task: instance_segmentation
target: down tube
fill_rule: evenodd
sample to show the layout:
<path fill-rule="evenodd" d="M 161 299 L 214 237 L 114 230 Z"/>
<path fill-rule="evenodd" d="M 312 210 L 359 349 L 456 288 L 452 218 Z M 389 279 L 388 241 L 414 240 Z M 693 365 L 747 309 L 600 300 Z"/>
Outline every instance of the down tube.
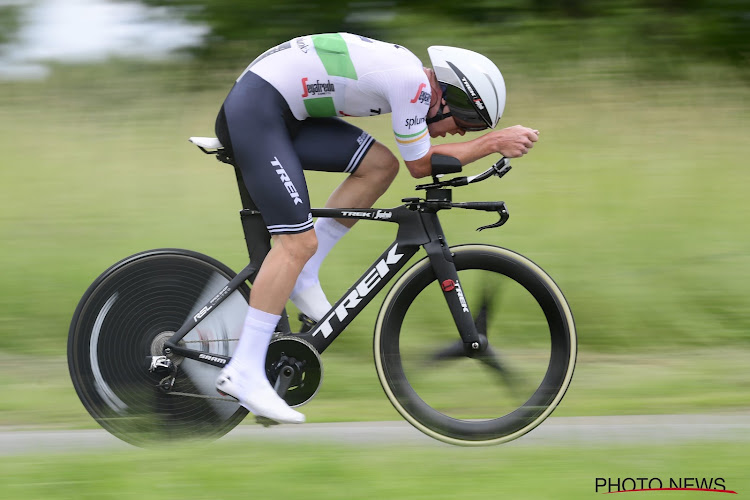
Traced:
<path fill-rule="evenodd" d="M 309 334 L 309 340 L 321 354 L 377 294 L 403 267 L 419 249 L 419 245 L 413 245 L 399 244 L 397 240 L 387 249 L 333 307 L 325 317 L 320 320 Z"/>

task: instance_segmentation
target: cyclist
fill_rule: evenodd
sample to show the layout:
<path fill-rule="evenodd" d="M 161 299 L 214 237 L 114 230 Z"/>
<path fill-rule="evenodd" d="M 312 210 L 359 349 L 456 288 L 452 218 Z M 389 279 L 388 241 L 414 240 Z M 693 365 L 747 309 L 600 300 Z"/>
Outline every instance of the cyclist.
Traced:
<path fill-rule="evenodd" d="M 319 320 L 331 307 L 319 284 L 318 271 L 325 256 L 356 221 L 322 218 L 313 224 L 303 169 L 346 173 L 350 174 L 332 193 L 325 207 L 371 208 L 397 175 L 399 161 L 382 143 L 339 117 L 390 114 L 398 150 L 412 176 L 419 178 L 431 174 L 430 156 L 435 153 L 453 156 L 464 165 L 494 153 L 516 158 L 530 151 L 540 132 L 519 125 L 491 132 L 465 142 L 431 145 L 430 138 L 495 128 L 505 107 L 505 85 L 500 70 L 485 56 L 459 47 L 433 46 L 427 49 L 433 68 L 424 68 L 420 60 L 405 47 L 347 33 L 301 36 L 270 49 L 256 58 L 238 78 L 223 104 L 216 121 L 216 135 L 236 161 L 251 197 L 260 209 L 274 243 L 255 279 L 243 330 L 231 361 L 215 381 L 219 392 L 233 396 L 252 413 L 283 423 L 303 423 L 305 416 L 289 407 L 274 391 L 265 375 L 265 358 L 270 340 L 288 298 L 313 320 Z"/>

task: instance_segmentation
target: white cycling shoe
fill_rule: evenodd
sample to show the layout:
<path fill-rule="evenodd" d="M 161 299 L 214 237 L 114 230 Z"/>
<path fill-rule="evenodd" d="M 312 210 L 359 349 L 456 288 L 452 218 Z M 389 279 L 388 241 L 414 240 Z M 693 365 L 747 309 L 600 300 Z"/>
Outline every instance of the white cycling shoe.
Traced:
<path fill-rule="evenodd" d="M 216 390 L 223 395 L 228 395 L 238 400 L 240 404 L 256 416 L 267 418 L 280 423 L 288 423 L 299 424 L 305 422 L 305 416 L 288 406 L 286 402 L 275 392 L 268 381 L 264 379 L 266 384 L 257 383 L 251 392 L 245 388 L 249 385 L 241 374 L 231 366 L 227 366 L 220 373 L 216 381 Z"/>

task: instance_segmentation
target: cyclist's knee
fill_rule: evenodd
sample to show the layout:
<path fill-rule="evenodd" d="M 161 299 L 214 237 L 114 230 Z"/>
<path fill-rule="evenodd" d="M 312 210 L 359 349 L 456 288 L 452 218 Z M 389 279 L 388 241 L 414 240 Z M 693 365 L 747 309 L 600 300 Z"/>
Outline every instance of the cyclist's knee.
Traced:
<path fill-rule="evenodd" d="M 400 165 L 399 161 L 394 154 L 389 151 L 388 152 L 387 158 L 384 162 L 384 175 L 386 176 L 388 185 L 392 183 L 396 176 L 399 170 Z"/>
<path fill-rule="evenodd" d="M 284 252 L 293 264 L 303 265 L 314 255 L 317 250 L 318 241 L 314 230 L 310 230 L 305 232 L 296 234 L 288 234 L 274 235 L 274 246 L 278 246 L 280 250 Z"/>
<path fill-rule="evenodd" d="M 390 150 L 379 142 L 375 142 L 366 155 L 360 166 L 355 173 L 355 175 L 366 178 L 374 184 L 372 185 L 381 187 L 383 191 L 392 183 L 398 173 L 399 165 L 399 161 Z"/>

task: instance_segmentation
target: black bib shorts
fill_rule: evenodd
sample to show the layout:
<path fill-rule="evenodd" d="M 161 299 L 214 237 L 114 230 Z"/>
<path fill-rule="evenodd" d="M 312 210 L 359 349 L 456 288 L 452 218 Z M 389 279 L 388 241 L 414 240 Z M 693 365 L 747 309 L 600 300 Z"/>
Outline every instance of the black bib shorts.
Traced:
<path fill-rule="evenodd" d="M 233 158 L 241 173 L 249 194 L 260 210 L 270 234 L 293 234 L 310 230 L 313 226 L 308 191 L 303 170 L 353 173 L 375 141 L 369 134 L 337 117 L 296 120 L 283 96 L 270 84 L 253 72 L 246 72 L 234 86 L 225 100 L 216 121 L 216 135 Z"/>

